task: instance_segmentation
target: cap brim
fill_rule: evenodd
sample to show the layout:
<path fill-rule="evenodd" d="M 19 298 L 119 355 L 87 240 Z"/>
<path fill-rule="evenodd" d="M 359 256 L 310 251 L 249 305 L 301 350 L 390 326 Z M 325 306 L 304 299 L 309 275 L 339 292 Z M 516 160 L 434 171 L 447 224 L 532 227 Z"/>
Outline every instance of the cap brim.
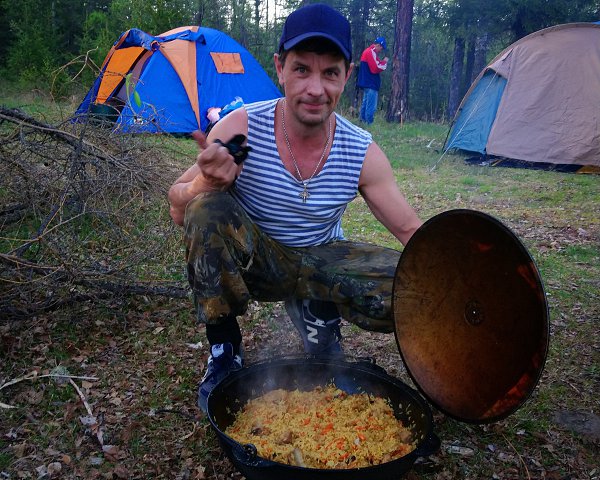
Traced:
<path fill-rule="evenodd" d="M 286 50 L 290 50 L 301 42 L 307 39 L 317 37 L 325 38 L 333 42 L 340 50 L 346 59 L 349 60 L 351 59 L 351 54 L 337 39 L 330 35 L 326 33 L 322 32 L 309 32 L 299 35 L 283 43 L 283 48 Z"/>

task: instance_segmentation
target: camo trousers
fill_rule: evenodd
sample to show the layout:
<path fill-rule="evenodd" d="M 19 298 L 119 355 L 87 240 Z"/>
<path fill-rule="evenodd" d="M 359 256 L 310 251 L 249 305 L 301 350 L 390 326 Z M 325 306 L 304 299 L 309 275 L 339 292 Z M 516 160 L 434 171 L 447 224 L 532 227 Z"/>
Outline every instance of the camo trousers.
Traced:
<path fill-rule="evenodd" d="M 288 247 L 274 240 L 253 223 L 243 209 L 228 193 L 217 192 L 200 194 L 187 205 L 184 223 L 188 278 L 193 292 L 198 321 L 203 323 L 218 324 L 220 320 L 232 315 L 238 316 L 244 313 L 250 300 L 263 301 L 281 301 L 292 297 L 335 302 L 343 318 L 367 330 L 389 333 L 393 331 L 391 304 L 393 280 L 400 255 L 398 251 L 365 243 L 346 241 L 334 241 L 323 245 L 307 247 Z"/>

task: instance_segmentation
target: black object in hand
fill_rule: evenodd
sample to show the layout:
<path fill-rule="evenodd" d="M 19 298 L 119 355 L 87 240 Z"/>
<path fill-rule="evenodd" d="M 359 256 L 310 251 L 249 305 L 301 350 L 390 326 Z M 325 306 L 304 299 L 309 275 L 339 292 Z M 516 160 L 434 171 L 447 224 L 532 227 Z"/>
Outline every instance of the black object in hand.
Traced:
<path fill-rule="evenodd" d="M 241 145 L 246 141 L 246 135 L 238 134 L 225 143 L 218 139 L 215 140 L 215 142 L 220 144 L 228 149 L 229 153 L 234 157 L 234 162 L 238 165 L 242 163 L 247 157 L 249 152 L 251 151 L 251 147 Z"/>

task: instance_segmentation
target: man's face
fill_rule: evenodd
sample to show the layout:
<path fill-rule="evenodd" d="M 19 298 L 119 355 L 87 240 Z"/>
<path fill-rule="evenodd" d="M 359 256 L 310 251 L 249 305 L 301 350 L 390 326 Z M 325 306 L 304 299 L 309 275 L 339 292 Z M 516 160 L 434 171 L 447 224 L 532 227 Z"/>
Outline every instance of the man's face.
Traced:
<path fill-rule="evenodd" d="M 317 125 L 326 121 L 335 109 L 352 71 L 352 66 L 346 71 L 344 59 L 340 56 L 293 50 L 288 52 L 283 66 L 280 61 L 278 55 L 275 56 L 275 64 L 280 85 L 284 88 L 286 100 L 297 120 L 307 125 Z"/>
<path fill-rule="evenodd" d="M 383 46 L 380 44 L 376 43 L 374 49 L 374 50 L 376 53 L 380 53 L 383 49 Z"/>

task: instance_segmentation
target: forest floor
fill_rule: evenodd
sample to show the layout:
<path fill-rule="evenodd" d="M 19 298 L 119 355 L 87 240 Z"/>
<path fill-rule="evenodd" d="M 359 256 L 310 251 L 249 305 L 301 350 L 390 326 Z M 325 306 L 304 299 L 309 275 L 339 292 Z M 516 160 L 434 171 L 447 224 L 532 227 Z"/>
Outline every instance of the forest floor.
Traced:
<path fill-rule="evenodd" d="M 74 310 L 64 310 L 8 321 L 0 311 L 0 480 L 52 478 L 71 479 L 183 479 L 207 480 L 244 479 L 223 453 L 210 424 L 196 406 L 196 389 L 206 365 L 208 349 L 203 329 L 196 325 L 191 300 L 141 296 L 124 303 L 85 304 Z M 542 274 L 550 312 L 550 343 L 545 369 L 532 395 L 517 411 L 500 421 L 480 426 L 451 419 L 432 407 L 435 433 L 442 439 L 439 451 L 416 462 L 406 479 L 504 479 L 599 480 L 600 476 L 600 266 L 600 177 L 557 173 L 466 166 L 459 160 L 447 160 L 433 173 L 426 167 L 435 161 L 431 137 L 421 126 L 402 128 L 381 123 L 378 140 L 397 167 L 400 186 L 423 219 L 451 208 L 477 208 L 501 218 L 530 249 Z M 301 352 L 301 342 L 280 303 L 252 304 L 241 320 L 247 363 Z M 371 334 L 345 322 L 342 326 L 344 352 L 352 356 L 371 358 L 393 376 L 412 386 L 393 334 Z M 349 238 L 391 245 L 394 240 L 374 223 L 365 203 L 358 198 L 348 209 L 346 231 Z M 173 252 L 182 269 L 183 250 Z M 414 162 L 398 167 L 401 158 L 413 158 Z"/>
<path fill-rule="evenodd" d="M 91 310 L 75 318 L 39 317 L 18 325 L 2 325 L 1 401 L 15 408 L 0 410 L 0 479 L 40 478 L 125 479 L 163 478 L 168 479 L 243 479 L 224 455 L 209 424 L 196 407 L 196 384 L 205 366 L 207 349 L 202 330 L 195 327 L 189 303 L 171 300 L 156 304 L 139 303 L 123 316 L 105 317 Z M 434 410 L 434 430 L 443 441 L 440 451 L 417 462 L 405 478 L 418 479 L 492 478 L 497 479 L 600 479 L 599 453 L 600 421 L 598 406 L 598 354 L 600 338 L 595 334 L 574 341 L 583 363 L 594 361 L 593 391 L 585 391 L 575 364 L 563 370 L 555 352 L 534 394 L 517 414 L 490 425 L 471 425 L 457 422 Z M 280 303 L 263 306 L 254 305 L 242 321 L 247 362 L 251 363 L 271 357 L 301 352 L 301 344 Z M 372 358 L 390 374 L 410 384 L 393 335 L 373 334 L 344 323 L 342 327 L 344 349 L 353 355 Z M 547 396 L 562 384 L 562 397 Z M 562 319 L 555 319 L 553 328 L 562 328 Z M 576 338 L 581 334 L 574 330 L 567 335 Z M 573 397 L 578 408 L 568 407 Z M 73 378 L 55 378 L 59 373 Z M 18 382 L 4 388 L 10 380 Z"/>

